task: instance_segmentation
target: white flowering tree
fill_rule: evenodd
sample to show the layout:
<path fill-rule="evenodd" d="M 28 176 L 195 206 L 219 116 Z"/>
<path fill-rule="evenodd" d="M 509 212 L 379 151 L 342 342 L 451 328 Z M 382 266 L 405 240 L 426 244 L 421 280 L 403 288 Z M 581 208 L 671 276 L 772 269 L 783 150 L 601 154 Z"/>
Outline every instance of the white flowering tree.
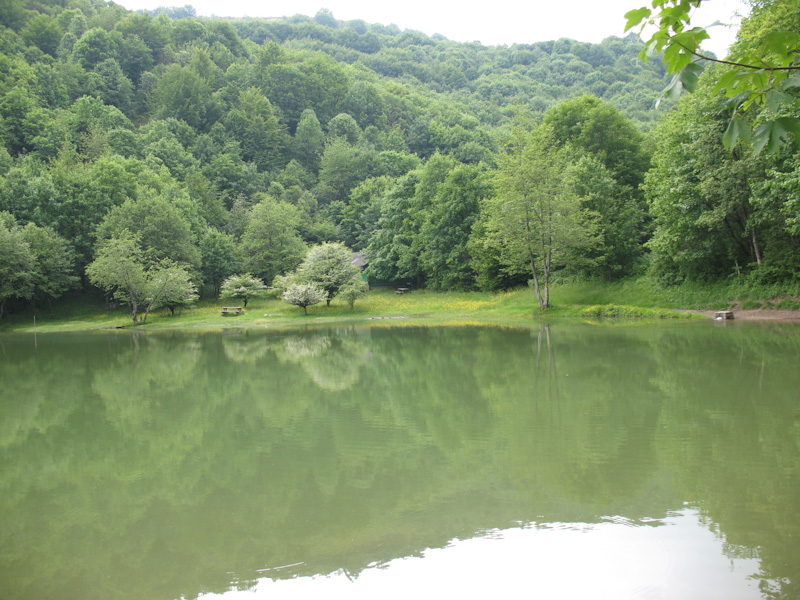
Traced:
<path fill-rule="evenodd" d="M 223 282 L 220 289 L 220 296 L 224 298 L 236 298 L 241 299 L 246 309 L 249 299 L 262 296 L 266 293 L 267 287 L 262 280 L 248 273 L 244 274 L 232 275 Z"/>
<path fill-rule="evenodd" d="M 306 316 L 308 306 L 320 303 L 328 297 L 327 293 L 312 283 L 302 284 L 293 283 L 288 286 L 283 295 L 283 300 L 290 304 L 302 307 Z"/>

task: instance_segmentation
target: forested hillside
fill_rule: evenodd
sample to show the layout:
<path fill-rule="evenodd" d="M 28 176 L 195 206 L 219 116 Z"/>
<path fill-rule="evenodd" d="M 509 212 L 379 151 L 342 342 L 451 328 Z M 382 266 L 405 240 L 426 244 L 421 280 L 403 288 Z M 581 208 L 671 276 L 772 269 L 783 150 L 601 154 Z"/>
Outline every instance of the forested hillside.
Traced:
<path fill-rule="evenodd" d="M 52 299 L 103 280 L 99 259 L 117 254 L 140 266 L 142 277 L 174 276 L 208 294 L 217 294 L 225 277 L 247 271 L 268 283 L 299 266 L 310 246 L 336 240 L 365 253 L 372 278 L 443 289 L 500 289 L 565 275 L 614 279 L 647 269 L 650 259 L 661 278 L 723 277 L 765 265 L 771 277 L 796 277 L 800 223 L 795 150 L 754 159 L 746 148 L 730 156 L 715 142 L 725 109 L 709 92 L 683 102 L 661 125 L 654 104 L 667 80 L 661 60 L 639 60 L 641 44 L 632 36 L 595 45 L 565 40 L 509 47 L 486 47 L 360 21 L 341 22 L 324 9 L 313 18 L 223 20 L 196 18 L 191 7 L 139 14 L 100 0 L 6 0 L 0 9 L 0 311 Z M 777 6 L 797 16 L 796 0 L 760 3 L 747 36 L 763 35 Z"/>

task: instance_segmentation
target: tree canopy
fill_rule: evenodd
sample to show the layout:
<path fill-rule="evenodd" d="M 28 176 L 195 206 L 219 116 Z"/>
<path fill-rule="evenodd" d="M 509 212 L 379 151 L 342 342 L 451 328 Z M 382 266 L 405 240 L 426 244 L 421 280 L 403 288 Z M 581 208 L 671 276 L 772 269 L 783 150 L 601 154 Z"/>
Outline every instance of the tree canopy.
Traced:
<path fill-rule="evenodd" d="M 97 2 L 21 1 L 0 10 L 0 211 L 5 211 L 4 251 L 15 266 L 2 281 L 3 314 L 59 297 L 69 288 L 93 286 L 88 270 L 111 240 L 137 239 L 144 273 L 168 261 L 186 270 L 199 294 L 217 296 L 225 279 L 244 270 L 267 282 L 298 269 L 309 249 L 337 243 L 363 253 L 372 282 L 413 284 L 439 290 L 501 289 L 525 284 L 535 273 L 512 258 L 522 241 L 499 235 L 500 225 L 524 238 L 527 233 L 500 218 L 497 207 L 511 198 L 514 159 L 527 168 L 558 175 L 551 201 L 558 199 L 561 242 L 552 248 L 549 276 L 618 279 L 650 269 L 663 280 L 744 275 L 778 281 L 793 280 L 797 272 L 796 142 L 791 134 L 798 115 L 792 47 L 796 46 L 797 0 L 756 1 L 727 62 L 715 67 L 701 51 L 702 33 L 690 22 L 687 10 L 700 0 L 654 0 L 628 17 L 631 30 L 654 18 L 659 33 L 644 43 L 633 34 L 589 44 L 566 39 L 501 47 L 465 44 L 385 25 L 336 19 L 328 10 L 306 19 L 201 19 L 180 8 L 137 13 Z M 677 68 L 679 85 L 695 88 L 695 98 L 667 99 L 675 112 L 657 111 L 655 102 Z M 546 166 L 524 149 L 547 130 L 547 142 L 538 143 Z M 648 49 L 665 51 L 644 63 L 639 56 Z M 723 143 L 735 151 L 724 156 L 717 152 Z"/>

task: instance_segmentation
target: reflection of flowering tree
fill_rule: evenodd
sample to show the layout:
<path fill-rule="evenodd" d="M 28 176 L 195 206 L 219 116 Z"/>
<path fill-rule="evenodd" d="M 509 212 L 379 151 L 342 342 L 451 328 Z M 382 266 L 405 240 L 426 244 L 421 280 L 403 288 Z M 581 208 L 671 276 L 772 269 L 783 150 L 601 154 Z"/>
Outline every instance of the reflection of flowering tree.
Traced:
<path fill-rule="evenodd" d="M 301 363 L 308 358 L 318 356 L 326 351 L 330 348 L 332 342 L 330 337 L 326 335 L 316 335 L 312 336 L 291 336 L 287 338 L 285 346 L 276 353 L 280 359 L 295 363 Z"/>
<path fill-rule="evenodd" d="M 279 359 L 301 365 L 311 378 L 320 388 L 330 391 L 339 391 L 351 388 L 358 381 L 360 367 L 364 364 L 369 353 L 364 341 L 353 332 L 339 332 L 335 335 L 319 334 L 304 336 L 292 336 L 287 339 L 284 347 L 275 351 Z"/>
<path fill-rule="evenodd" d="M 223 349 L 226 357 L 234 362 L 252 364 L 266 356 L 272 348 L 270 341 L 265 338 L 254 339 L 245 335 L 241 335 L 236 337 L 224 337 L 222 342 Z"/>

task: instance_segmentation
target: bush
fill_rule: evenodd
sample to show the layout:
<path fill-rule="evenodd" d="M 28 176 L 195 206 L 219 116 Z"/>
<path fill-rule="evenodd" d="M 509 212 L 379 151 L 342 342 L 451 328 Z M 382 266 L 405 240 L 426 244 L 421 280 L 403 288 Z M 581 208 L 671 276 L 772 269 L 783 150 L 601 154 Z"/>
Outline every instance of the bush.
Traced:
<path fill-rule="evenodd" d="M 307 313 L 307 307 L 311 305 L 317 304 L 327 299 L 328 295 L 325 291 L 317 287 L 313 284 L 290 284 L 283 295 L 283 300 L 288 303 L 302 307 L 306 315 Z"/>
<path fill-rule="evenodd" d="M 581 316 L 599 318 L 603 317 L 618 318 L 657 318 L 661 319 L 672 318 L 690 318 L 691 314 L 667 310 L 610 304 L 606 305 L 598 305 L 592 306 L 581 311 Z"/>

